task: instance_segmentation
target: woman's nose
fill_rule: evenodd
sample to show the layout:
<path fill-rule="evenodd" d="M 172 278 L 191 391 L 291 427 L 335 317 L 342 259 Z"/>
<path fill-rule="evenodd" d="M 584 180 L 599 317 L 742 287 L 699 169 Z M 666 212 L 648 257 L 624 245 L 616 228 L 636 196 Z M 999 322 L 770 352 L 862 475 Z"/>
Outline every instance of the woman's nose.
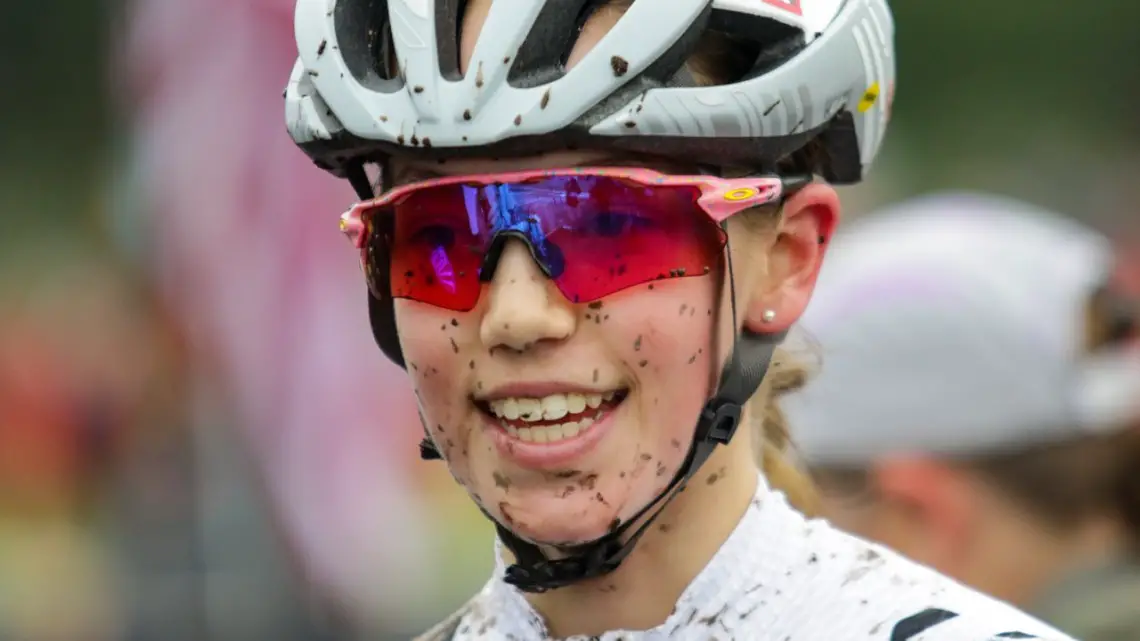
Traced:
<path fill-rule="evenodd" d="M 481 322 L 480 334 L 484 345 L 492 350 L 498 347 L 508 348 L 514 351 L 524 351 L 537 344 L 564 340 L 574 333 L 576 321 L 576 310 L 561 294 L 536 263 L 522 240 L 508 239 L 495 268 L 495 272 L 486 292 L 487 302 L 486 311 Z"/>

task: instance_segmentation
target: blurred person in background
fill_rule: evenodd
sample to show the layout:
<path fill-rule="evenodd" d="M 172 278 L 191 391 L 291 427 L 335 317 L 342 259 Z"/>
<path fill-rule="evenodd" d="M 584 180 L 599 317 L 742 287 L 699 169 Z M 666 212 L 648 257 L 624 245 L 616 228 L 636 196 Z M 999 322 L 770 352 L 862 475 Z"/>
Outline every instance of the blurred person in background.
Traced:
<path fill-rule="evenodd" d="M 403 453 L 415 447 L 416 412 L 409 384 L 397 367 L 362 355 L 372 341 L 362 311 L 365 301 L 355 282 L 360 269 L 322 213 L 343 208 L 352 200 L 348 186 L 318 171 L 281 131 L 281 91 L 296 53 L 293 35 L 293 0 L 217 1 L 133 0 L 119 59 L 119 85 L 129 123 L 129 157 L 118 226 L 121 244 L 131 250 L 187 333 L 196 386 L 231 407 L 284 535 L 305 577 L 342 612 L 363 625 L 396 634 L 442 615 L 434 599 L 449 588 L 457 601 L 484 564 L 464 573 L 456 569 L 471 564 L 470 547 L 489 537 L 473 509 L 432 512 L 433 490 L 447 474 L 429 467 L 425 477 Z M 465 542 L 446 541 L 435 532 L 468 531 Z"/>
<path fill-rule="evenodd" d="M 426 433 L 422 454 L 442 461 L 497 530 L 496 569 L 482 592 L 424 638 L 467 640 L 788 638 L 980 641 L 992 638 L 1065 638 L 1038 621 L 886 550 L 805 518 L 778 491 L 805 482 L 790 466 L 758 468 L 752 447 L 784 440 L 778 412 L 742 413 L 751 396 L 766 404 L 799 380 L 794 364 L 775 350 L 806 304 L 840 211 L 836 190 L 813 175 L 843 184 L 861 181 L 885 134 L 894 80 L 893 19 L 882 0 L 808 3 L 756 0 L 717 5 L 704 0 L 598 1 L 583 0 L 434 2 L 347 0 L 300 0 L 295 17 L 299 59 L 285 94 L 288 131 L 320 167 L 349 180 L 363 200 L 340 219 L 364 266 L 373 334 L 385 355 L 408 369 Z"/>
<path fill-rule="evenodd" d="M 1140 302 L 1107 238 L 1064 217 L 1012 200 L 975 194 L 940 194 L 906 202 L 860 220 L 836 238 L 801 326 L 822 354 L 819 372 L 809 385 L 783 402 L 798 443 L 822 491 L 825 514 L 838 526 L 880 542 L 971 585 L 1020 606 L 1085 641 L 1136 641 L 1140 636 Z"/>
<path fill-rule="evenodd" d="M 180 351 L 177 339 L 137 289 L 111 261 L 64 234 L 56 234 L 51 243 L 9 249 L 0 260 L 0 638 L 13 641 L 120 640 L 127 631 L 127 609 L 106 522 L 119 468 L 147 435 L 142 430 L 169 421 L 180 384 Z M 25 267 L 33 254 L 44 262 L 33 270 Z"/>

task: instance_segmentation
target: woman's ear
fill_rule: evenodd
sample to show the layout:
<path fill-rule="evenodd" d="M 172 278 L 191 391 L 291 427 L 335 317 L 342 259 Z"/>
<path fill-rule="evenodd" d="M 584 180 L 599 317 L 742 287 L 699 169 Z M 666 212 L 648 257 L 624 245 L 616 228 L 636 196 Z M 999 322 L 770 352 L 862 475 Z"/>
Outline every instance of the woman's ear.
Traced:
<path fill-rule="evenodd" d="M 785 331 L 798 320 L 806 308 L 815 286 L 826 248 L 840 218 L 839 196 L 831 186 L 819 183 L 808 185 L 785 201 L 774 241 L 769 250 L 766 273 L 755 280 L 745 315 L 745 327 L 753 332 L 770 333 Z"/>

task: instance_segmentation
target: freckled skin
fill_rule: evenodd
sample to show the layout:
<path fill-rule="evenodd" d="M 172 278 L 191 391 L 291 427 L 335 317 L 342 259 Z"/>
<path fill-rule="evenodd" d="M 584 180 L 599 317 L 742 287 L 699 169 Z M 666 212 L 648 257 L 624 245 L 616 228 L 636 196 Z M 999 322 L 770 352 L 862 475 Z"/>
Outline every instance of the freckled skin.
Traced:
<path fill-rule="evenodd" d="M 705 355 L 713 325 L 708 317 L 676 313 L 679 308 L 711 307 L 716 283 L 708 276 L 665 280 L 625 291 L 598 303 L 572 305 L 549 282 L 532 278 L 537 268 L 521 243 L 512 241 L 480 306 L 465 315 L 401 299 L 395 306 L 403 350 L 408 359 L 433 374 L 416 376 L 416 388 L 428 424 L 443 426 L 431 434 L 456 479 L 472 493 L 480 495 L 494 518 L 506 524 L 508 520 L 520 535 L 537 542 L 581 542 L 604 536 L 615 519 L 626 520 L 656 495 L 678 470 L 689 444 L 697 414 L 704 403 L 711 362 Z M 567 471 L 546 472 L 521 468 L 494 448 L 483 416 L 468 398 L 479 389 L 526 381 L 563 381 L 585 386 L 626 387 L 631 390 L 606 438 Z M 529 323 L 501 321 L 517 305 L 525 305 L 540 317 L 566 307 L 573 321 L 568 335 L 559 339 L 521 334 Z M 582 321 L 586 311 L 603 307 L 612 317 L 603 324 Z M 536 286 L 553 290 L 546 298 L 548 310 L 534 311 Z M 515 350 L 505 343 L 515 343 L 529 349 Z M 493 322 L 495 331 L 480 331 Z"/>

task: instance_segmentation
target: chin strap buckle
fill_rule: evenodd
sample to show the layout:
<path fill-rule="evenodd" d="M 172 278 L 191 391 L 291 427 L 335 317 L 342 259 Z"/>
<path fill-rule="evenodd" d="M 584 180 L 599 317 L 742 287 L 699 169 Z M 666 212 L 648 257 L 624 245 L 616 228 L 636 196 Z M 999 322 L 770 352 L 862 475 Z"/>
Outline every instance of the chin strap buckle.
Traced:
<path fill-rule="evenodd" d="M 526 566 L 517 563 L 508 567 L 503 580 L 521 591 L 531 593 L 541 593 L 560 588 L 582 581 L 603 576 L 611 572 L 620 565 L 621 559 L 622 545 L 615 541 L 594 543 L 588 556 L 554 560 L 539 560 Z"/>
<path fill-rule="evenodd" d="M 714 398 L 707 403 L 701 414 L 700 423 L 705 428 L 696 436 L 707 442 L 725 445 L 729 443 L 739 425 L 743 410 L 742 406 L 737 403 Z"/>

